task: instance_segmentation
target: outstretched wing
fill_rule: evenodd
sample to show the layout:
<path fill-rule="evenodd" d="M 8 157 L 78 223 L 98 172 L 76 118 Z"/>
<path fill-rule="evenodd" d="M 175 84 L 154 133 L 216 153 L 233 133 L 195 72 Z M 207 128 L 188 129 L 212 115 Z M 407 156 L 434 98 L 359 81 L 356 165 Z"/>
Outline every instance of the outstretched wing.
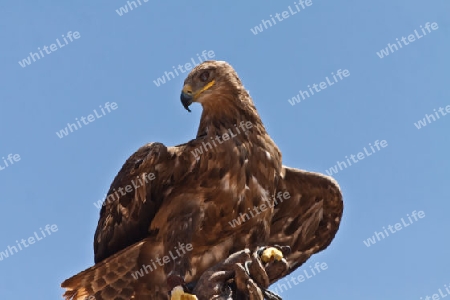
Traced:
<path fill-rule="evenodd" d="M 137 150 L 124 164 L 112 184 L 100 212 L 100 216 L 94 238 L 94 244 L 95 262 L 97 263 L 127 247 L 149 236 L 148 228 L 160 206 L 164 198 L 163 188 L 170 184 L 176 170 L 172 167 L 176 159 L 176 147 L 167 148 L 162 143 L 150 143 Z"/>
<path fill-rule="evenodd" d="M 290 198 L 278 203 L 275 207 L 271 228 L 269 245 L 273 245 L 290 246 L 291 252 L 285 257 L 289 264 L 289 268 L 283 276 L 287 275 L 303 264 L 310 256 L 327 248 L 333 239 L 339 227 L 343 211 L 343 199 L 339 186 L 336 181 L 332 178 L 319 173 L 309 172 L 293 168 L 283 167 L 282 173 L 278 185 L 277 192 L 289 192 Z M 270 278 L 272 283 L 279 278 L 274 279 Z"/>

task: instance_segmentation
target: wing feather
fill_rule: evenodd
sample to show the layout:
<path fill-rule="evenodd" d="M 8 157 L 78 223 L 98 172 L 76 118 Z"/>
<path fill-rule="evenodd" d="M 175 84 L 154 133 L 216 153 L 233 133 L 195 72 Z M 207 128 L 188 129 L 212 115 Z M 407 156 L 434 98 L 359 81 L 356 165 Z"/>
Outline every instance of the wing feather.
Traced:
<path fill-rule="evenodd" d="M 289 264 L 289 270 L 283 276 L 287 275 L 303 264 L 310 256 L 327 248 L 333 239 L 339 227 L 343 211 L 343 200 L 340 188 L 336 181 L 332 178 L 319 173 L 309 172 L 293 168 L 283 167 L 282 173 L 278 185 L 277 192 L 289 192 L 290 198 L 278 203 L 275 207 L 274 213 L 271 224 L 270 240 L 269 245 L 291 246 L 291 253 L 285 256 Z"/>
<path fill-rule="evenodd" d="M 174 160 L 170 158 L 175 155 L 177 148 L 173 147 L 169 149 L 160 143 L 151 143 L 142 147 L 127 159 L 111 185 L 100 212 L 100 216 L 94 238 L 94 244 L 95 262 L 97 263 L 125 248 L 143 239 L 148 236 L 148 229 L 164 198 L 161 188 L 170 184 L 173 171 Z"/>

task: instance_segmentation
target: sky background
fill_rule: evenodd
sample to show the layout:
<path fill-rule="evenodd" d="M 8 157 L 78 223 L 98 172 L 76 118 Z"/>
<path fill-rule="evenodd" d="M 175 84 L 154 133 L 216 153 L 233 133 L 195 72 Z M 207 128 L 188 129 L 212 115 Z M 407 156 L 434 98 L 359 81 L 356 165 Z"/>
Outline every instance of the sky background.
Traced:
<path fill-rule="evenodd" d="M 250 30 L 272 15 L 294 8 L 294 1 L 149 1 L 121 16 L 116 12 L 127 1 L 26 1 L 4 1 L 0 4 L 1 78 L 0 157 L 19 153 L 21 160 L 0 171 L 1 206 L 0 231 L 0 252 L 33 235 L 46 225 L 57 224 L 58 231 L 0 262 L 0 299 L 62 299 L 61 281 L 93 265 L 93 237 L 100 213 L 93 203 L 103 197 L 125 160 L 144 143 L 157 141 L 169 146 L 182 143 L 195 137 L 202 107 L 195 103 L 190 114 L 181 105 L 179 95 L 187 72 L 158 87 L 152 82 L 175 66 L 189 62 L 204 50 L 214 52 L 214 59 L 228 61 L 235 69 L 251 95 L 270 135 L 282 151 L 284 165 L 323 173 L 347 156 L 360 152 L 372 142 L 386 140 L 388 146 L 334 175 L 344 194 L 344 213 L 340 229 L 330 247 L 312 258 L 293 275 L 297 276 L 316 262 L 328 264 L 328 269 L 280 294 L 285 299 L 423 299 L 450 284 L 449 238 L 450 116 L 443 116 L 419 130 L 414 124 L 436 109 L 450 105 L 449 75 L 450 27 L 448 1 L 320 1 L 312 0 L 312 5 L 256 35 Z M 292 107 L 288 100 L 308 86 L 323 81 L 339 69 L 348 69 L 350 76 Z M 45 45 L 49 46 L 69 31 L 78 31 L 81 38 L 23 68 L 18 62 Z M 424 211 L 425 217 L 369 247 L 362 242 L 384 227 L 400 222 L 415 210 Z M 382 59 L 375 53 L 419 29 L 427 22 L 437 22 L 438 29 Z M 118 108 L 60 139 L 55 133 L 82 116 L 86 117 L 107 102 L 117 102 Z"/>

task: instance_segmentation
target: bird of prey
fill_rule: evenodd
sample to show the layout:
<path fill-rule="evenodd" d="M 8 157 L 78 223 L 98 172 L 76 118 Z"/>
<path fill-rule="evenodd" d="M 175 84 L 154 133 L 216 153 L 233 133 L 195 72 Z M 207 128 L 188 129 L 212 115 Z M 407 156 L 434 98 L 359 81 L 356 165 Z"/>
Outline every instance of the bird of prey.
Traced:
<path fill-rule="evenodd" d="M 331 177 L 283 166 L 280 151 L 267 132 L 247 91 L 233 68 L 225 61 L 205 61 L 193 69 L 185 79 L 180 100 L 187 111 L 193 102 L 200 103 L 203 109 L 196 137 L 184 144 L 168 147 L 160 143 L 150 143 L 137 150 L 124 164 L 114 180 L 102 207 L 94 240 L 95 265 L 63 282 L 66 299 L 76 300 L 149 299 L 155 300 L 178 299 L 197 299 L 185 290 L 189 284 L 194 285 L 205 271 L 228 258 L 231 254 L 246 249 L 256 251 L 259 247 L 269 245 L 290 246 L 290 253 L 283 256 L 289 267 L 282 275 L 287 275 L 303 264 L 311 255 L 325 249 L 331 242 L 338 230 L 343 210 L 342 194 L 338 185 Z M 281 259 L 279 250 L 269 247 L 263 255 L 265 261 Z M 272 284 L 280 276 L 270 279 Z"/>

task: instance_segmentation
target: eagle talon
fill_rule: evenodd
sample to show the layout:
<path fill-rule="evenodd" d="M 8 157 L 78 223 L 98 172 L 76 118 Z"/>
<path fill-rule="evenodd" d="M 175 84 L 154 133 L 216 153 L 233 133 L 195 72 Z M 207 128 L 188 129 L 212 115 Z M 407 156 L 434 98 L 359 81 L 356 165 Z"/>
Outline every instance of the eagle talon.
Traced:
<path fill-rule="evenodd" d="M 265 249 L 264 249 L 261 256 L 261 260 L 265 263 L 271 262 L 275 260 L 277 261 L 281 261 L 283 258 L 283 252 L 278 249 L 273 247 L 269 247 Z"/>
<path fill-rule="evenodd" d="M 198 300 L 198 298 L 194 295 L 186 293 L 184 291 L 183 287 L 179 286 L 176 286 L 171 292 L 171 300 Z"/>

